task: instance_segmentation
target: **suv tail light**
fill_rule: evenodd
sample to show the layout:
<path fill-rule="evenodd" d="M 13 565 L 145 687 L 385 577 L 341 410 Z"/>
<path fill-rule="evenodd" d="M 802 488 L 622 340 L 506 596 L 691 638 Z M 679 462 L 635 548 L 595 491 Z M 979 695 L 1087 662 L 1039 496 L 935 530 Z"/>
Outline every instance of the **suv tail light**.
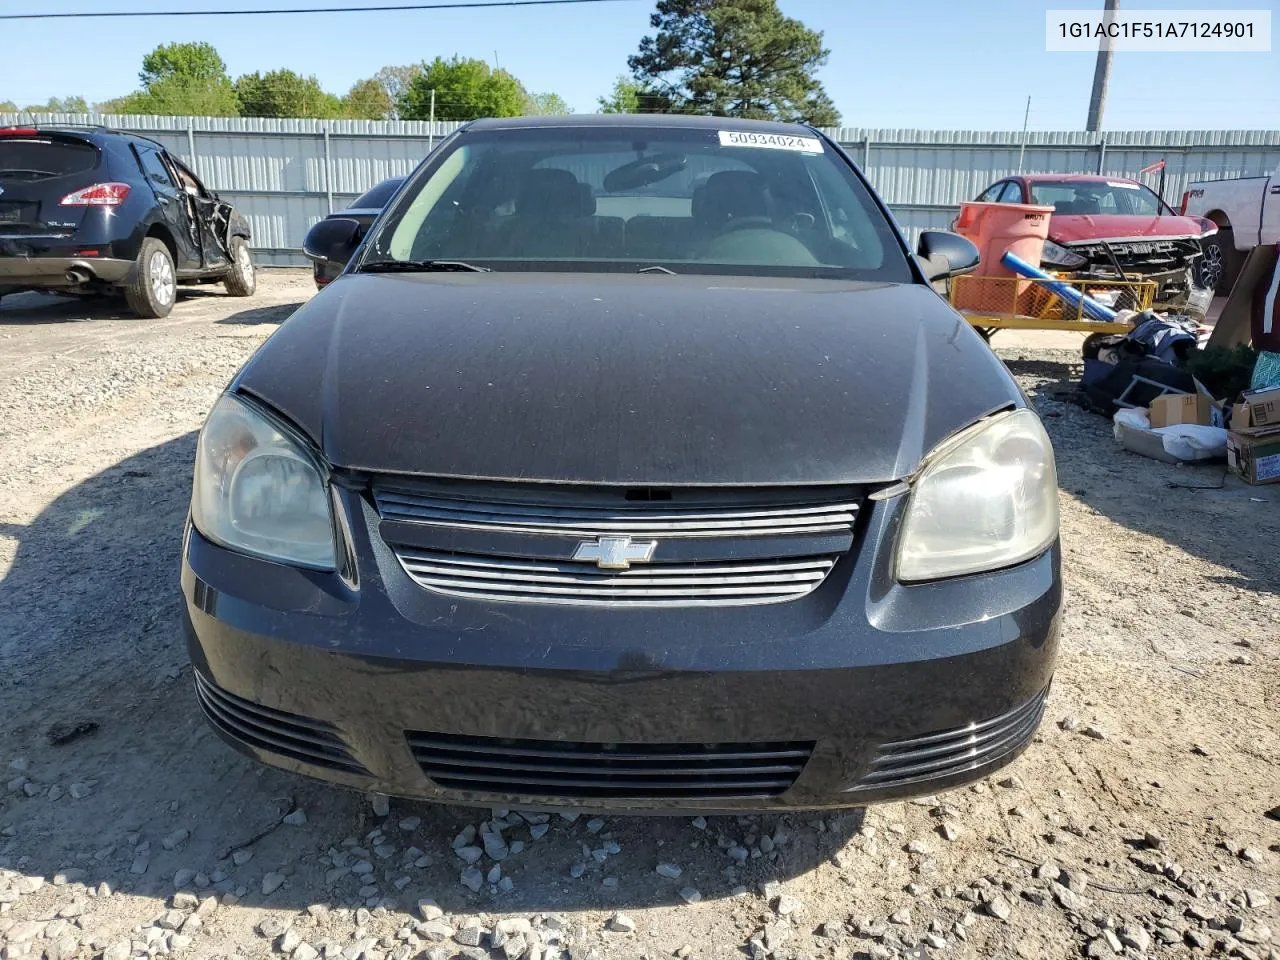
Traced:
<path fill-rule="evenodd" d="M 124 202 L 131 189 L 129 184 L 120 182 L 107 182 L 92 185 L 64 196 L 59 203 L 63 206 L 115 206 Z"/>

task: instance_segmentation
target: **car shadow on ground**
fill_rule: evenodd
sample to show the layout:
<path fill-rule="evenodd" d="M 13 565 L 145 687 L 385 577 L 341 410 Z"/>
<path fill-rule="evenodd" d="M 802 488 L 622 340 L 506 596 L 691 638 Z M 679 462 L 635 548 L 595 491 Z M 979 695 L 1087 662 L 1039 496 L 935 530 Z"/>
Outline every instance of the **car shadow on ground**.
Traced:
<path fill-rule="evenodd" d="M 410 911 L 420 898 L 433 898 L 448 912 L 568 911 L 679 904 L 685 887 L 707 900 L 811 870 L 836 856 L 862 824 L 860 812 L 707 818 L 705 825 L 685 817 L 578 817 L 574 822 L 553 813 L 546 834 L 535 840 L 533 823 L 510 827 L 506 839 L 524 846 L 499 864 L 511 890 L 486 882 L 475 892 L 459 882 L 464 865 L 451 850 L 457 832 L 494 816 L 490 811 L 393 799 L 388 817 L 378 816 L 368 797 L 264 767 L 230 749 L 206 726 L 197 706 L 180 626 L 178 563 L 195 437 L 193 432 L 128 458 L 66 491 L 28 524 L 1 525 L 0 535 L 18 542 L 14 563 L 0 579 L 0 737 L 5 790 L 0 793 L 0 865 L 47 878 L 70 869 L 73 881 L 155 899 L 155 915 L 176 889 L 239 894 L 242 904 L 293 911 L 315 903 L 350 908 L 381 903 Z M 364 876 L 334 865 L 334 854 L 353 867 L 358 844 L 375 868 Z M 680 877 L 658 875 L 660 862 L 680 866 Z M 301 825 L 281 822 L 295 809 L 306 814 Z M 736 846 L 748 852 L 743 864 L 728 852 Z M 480 864 L 487 874 L 496 864 L 486 857 Z"/>
<path fill-rule="evenodd" d="M 237 312 L 216 320 L 217 324 L 244 325 L 271 324 L 280 324 L 307 301 L 300 300 L 293 302 L 253 308 Z"/>
<path fill-rule="evenodd" d="M 84 322 L 98 320 L 138 319 L 126 302 L 122 294 L 110 293 L 88 296 L 75 296 L 29 292 L 5 295 L 0 301 L 0 326 L 7 324 L 19 324 L 23 325 Z M 184 302 L 194 302 L 210 297 L 227 297 L 222 287 L 179 286 L 174 310 L 180 311 Z"/>
<path fill-rule="evenodd" d="M 1029 394 L 1042 416 L 1057 451 L 1060 488 L 1119 525 L 1157 538 L 1232 572 L 1215 580 L 1250 590 L 1280 594 L 1280 569 L 1274 561 L 1274 544 L 1280 540 L 1280 485 L 1249 486 L 1228 473 L 1224 462 L 1180 466 L 1151 459 L 1124 449 L 1115 440 L 1110 419 L 1082 408 L 1077 384 L 1081 370 L 1080 362 L 1056 362 L 1038 359 L 1005 359 L 1006 366 L 1019 378 L 1035 378 Z"/>

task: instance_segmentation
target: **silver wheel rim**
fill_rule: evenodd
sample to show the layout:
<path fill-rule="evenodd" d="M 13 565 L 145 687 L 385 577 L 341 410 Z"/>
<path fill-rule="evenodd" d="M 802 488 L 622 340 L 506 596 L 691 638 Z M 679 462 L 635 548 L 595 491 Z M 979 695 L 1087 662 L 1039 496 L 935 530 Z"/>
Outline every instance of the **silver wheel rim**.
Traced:
<path fill-rule="evenodd" d="M 158 303 L 165 304 L 170 303 L 174 298 L 176 291 L 176 283 L 171 262 L 167 256 L 161 251 L 157 251 L 152 254 L 149 263 L 149 273 L 151 286 L 154 296 Z"/>
<path fill-rule="evenodd" d="M 1216 244 L 1210 244 L 1205 247 L 1203 254 L 1200 273 L 1203 287 L 1216 287 L 1222 277 L 1224 264 L 1222 249 Z"/>
<path fill-rule="evenodd" d="M 249 251 L 246 245 L 240 244 L 237 249 L 236 260 L 237 258 L 237 267 L 241 277 L 242 281 L 246 284 L 252 283 L 254 276 L 254 270 Z"/>

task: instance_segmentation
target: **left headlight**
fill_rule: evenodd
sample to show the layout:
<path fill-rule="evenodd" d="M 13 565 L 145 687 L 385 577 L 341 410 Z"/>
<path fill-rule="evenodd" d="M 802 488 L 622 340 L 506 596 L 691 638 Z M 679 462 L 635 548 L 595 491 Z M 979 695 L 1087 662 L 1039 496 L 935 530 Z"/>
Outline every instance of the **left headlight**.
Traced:
<path fill-rule="evenodd" d="M 335 567 L 334 527 L 325 477 L 318 463 L 303 446 L 265 416 L 232 395 L 223 395 L 211 410 L 198 441 L 191 510 L 193 524 L 208 539 L 235 550 L 292 565 L 331 570 Z"/>
<path fill-rule="evenodd" d="M 926 458 L 925 466 L 912 485 L 898 542 L 897 579 L 905 582 L 924 581 L 970 574 L 1014 565 L 1044 552 L 1058 536 L 1059 524 L 1056 470 L 1050 441 L 1036 413 L 1023 409 L 986 419 L 944 442 Z"/>

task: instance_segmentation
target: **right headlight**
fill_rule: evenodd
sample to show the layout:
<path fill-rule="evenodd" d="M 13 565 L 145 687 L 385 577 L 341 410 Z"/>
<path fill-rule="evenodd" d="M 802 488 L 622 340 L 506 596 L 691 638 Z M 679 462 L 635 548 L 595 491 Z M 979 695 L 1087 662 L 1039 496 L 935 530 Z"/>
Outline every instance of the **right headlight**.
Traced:
<path fill-rule="evenodd" d="M 1088 264 L 1088 258 L 1052 241 L 1046 240 L 1040 257 L 1040 266 L 1068 270 L 1077 270 Z"/>
<path fill-rule="evenodd" d="M 898 542 L 896 571 L 899 581 L 916 582 L 957 576 L 1007 567 L 1039 555 L 1055 541 L 1059 527 L 1056 469 L 1050 441 L 1036 413 L 1023 408 L 982 421 L 944 442 L 926 458 L 924 467 L 912 485 Z"/>
<path fill-rule="evenodd" d="M 192 523 L 208 539 L 235 550 L 292 565 L 329 570 L 336 568 L 334 526 L 326 480 L 318 464 L 301 443 L 253 406 L 226 393 L 214 405 L 199 436 L 191 508 Z"/>

